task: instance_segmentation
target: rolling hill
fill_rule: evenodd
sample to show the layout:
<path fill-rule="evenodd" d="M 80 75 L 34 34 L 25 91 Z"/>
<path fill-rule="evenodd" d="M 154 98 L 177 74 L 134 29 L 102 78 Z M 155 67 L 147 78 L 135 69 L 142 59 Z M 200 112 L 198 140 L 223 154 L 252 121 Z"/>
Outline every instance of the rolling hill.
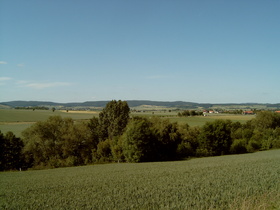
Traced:
<path fill-rule="evenodd" d="M 132 108 L 144 106 L 164 107 L 168 108 L 187 109 L 209 109 L 213 108 L 218 109 L 272 109 L 280 109 L 280 103 L 274 104 L 250 103 L 231 103 L 219 104 L 203 103 L 199 103 L 179 101 L 172 101 L 174 102 L 166 101 L 161 101 L 139 100 L 127 100 L 129 106 Z M 60 103 L 45 101 L 11 101 L 7 102 L 0 102 L 0 108 L 5 108 L 28 107 L 50 107 L 69 108 L 73 108 L 77 107 L 82 108 L 94 108 L 92 107 L 100 108 L 104 108 L 109 101 L 92 101 L 80 102 L 64 103 Z"/>

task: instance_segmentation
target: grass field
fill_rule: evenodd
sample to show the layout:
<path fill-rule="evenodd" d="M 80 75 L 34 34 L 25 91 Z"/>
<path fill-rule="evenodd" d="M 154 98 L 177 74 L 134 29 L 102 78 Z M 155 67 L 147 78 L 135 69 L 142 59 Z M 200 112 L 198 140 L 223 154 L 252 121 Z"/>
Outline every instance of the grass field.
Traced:
<path fill-rule="evenodd" d="M 0 129 L 2 133 L 7 133 L 5 132 L 11 131 L 17 136 L 21 136 L 21 132 L 25 129 L 29 127 L 34 123 L 39 121 L 43 121 L 49 118 L 50 116 L 59 115 L 64 118 L 69 116 L 75 120 L 88 120 L 94 116 L 98 117 L 98 112 L 80 111 L 71 111 L 67 112 L 58 110 L 54 112 L 47 110 L 34 110 L 36 111 L 28 110 L 6 109 L 0 109 Z M 133 116 L 138 116 L 149 117 L 156 116 L 168 118 L 172 122 L 177 122 L 180 124 L 188 123 L 191 126 L 201 126 L 205 124 L 205 122 L 211 122 L 217 119 L 229 119 L 235 122 L 236 121 L 243 123 L 255 117 L 251 115 L 229 115 L 217 114 L 209 115 L 205 117 L 201 116 L 191 117 L 177 117 L 177 112 L 159 111 L 147 111 L 145 112 L 134 112 L 130 114 Z"/>
<path fill-rule="evenodd" d="M 255 118 L 255 115 L 251 115 L 225 114 L 208 114 L 208 116 L 204 116 L 186 117 L 178 117 L 178 112 L 158 111 L 154 112 L 150 111 L 145 111 L 147 112 L 142 112 L 132 113 L 132 116 L 139 116 L 150 117 L 155 116 L 164 117 L 168 119 L 172 122 L 178 122 L 179 124 L 183 124 L 187 123 L 191 126 L 202 126 L 207 122 L 212 122 L 217 119 L 229 119 L 233 121 L 234 122 L 239 122 L 244 123 L 251 119 Z"/>
<path fill-rule="evenodd" d="M 75 120 L 86 120 L 91 118 L 94 116 L 98 116 L 98 112 L 74 111 L 69 111 L 69 112 L 57 110 L 53 112 L 49 110 L 34 110 L 36 111 L 30 110 L 8 109 L 0 109 L 0 129 L 2 133 L 7 133 L 5 132 L 11 131 L 17 136 L 21 136 L 21 132 L 25 129 L 31 126 L 33 123 L 46 120 L 51 116 L 59 115 L 64 118 L 67 117 L 73 118 Z"/>
<path fill-rule="evenodd" d="M 280 209 L 280 150 L 271 150 L 249 154 L 192 159 L 186 161 L 128 164 L 130 163 L 96 165 L 80 167 L 64 168 L 37 171 L 5 172 L 0 173 L 0 208 L 5 209 L 247 209 Z"/>
<path fill-rule="evenodd" d="M 99 114 L 96 112 L 82 112 L 84 111 L 79 112 L 75 112 L 69 111 L 70 112 L 56 110 L 58 111 L 53 112 L 49 110 L 34 110 L 36 111 L 29 110 L 9 109 L 0 109 L 0 122 L 34 122 L 41 121 L 45 120 L 51 116 L 57 115 L 61 115 L 63 118 L 66 117 L 70 117 L 74 119 L 75 120 L 80 120 L 92 118 L 93 116 L 97 116 Z"/>
<path fill-rule="evenodd" d="M 171 122 L 177 122 L 180 124 L 188 123 L 191 126 L 202 126 L 207 122 L 212 122 L 216 120 L 217 119 L 224 119 L 224 120 L 228 119 L 234 122 L 239 122 L 244 123 L 256 117 L 253 115 L 237 115 L 229 114 L 225 115 L 221 114 L 214 114 L 212 115 L 204 116 L 186 117 L 171 117 L 169 118 Z"/>

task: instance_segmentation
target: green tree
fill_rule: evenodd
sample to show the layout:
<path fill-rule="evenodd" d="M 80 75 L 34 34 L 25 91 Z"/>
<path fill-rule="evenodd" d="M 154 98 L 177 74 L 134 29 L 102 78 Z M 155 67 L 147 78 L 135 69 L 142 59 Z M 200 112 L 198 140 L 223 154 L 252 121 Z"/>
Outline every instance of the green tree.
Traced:
<path fill-rule="evenodd" d="M 172 123 L 167 119 L 162 119 L 158 117 L 153 117 L 151 120 L 152 125 L 152 129 L 155 136 L 157 153 L 157 159 L 160 160 L 171 160 L 176 158 L 176 153 L 178 145 L 181 141 L 180 136 L 178 129 L 178 124 L 176 123 Z"/>
<path fill-rule="evenodd" d="M 99 142 L 99 135 L 100 137 L 99 131 L 100 127 L 99 120 L 97 117 L 92 117 L 94 118 L 91 118 L 87 125 L 88 129 L 89 128 L 91 136 L 92 141 L 94 142 L 94 145 L 96 148 Z"/>
<path fill-rule="evenodd" d="M 201 149 L 206 152 L 206 155 L 219 155 L 228 154 L 230 150 L 230 147 L 232 143 L 231 132 L 231 126 L 232 122 L 229 120 L 216 120 L 213 122 L 206 122 L 204 126 L 202 128 L 200 138 L 200 149 Z"/>
<path fill-rule="evenodd" d="M 3 135 L 0 130 L 0 170 L 12 170 L 16 169 L 19 170 L 19 169 L 24 167 L 23 154 L 22 156 L 23 143 L 21 139 L 16 137 L 12 132 L 8 132 L 4 135 Z"/>
<path fill-rule="evenodd" d="M 190 112 L 190 116 L 196 116 L 197 114 L 195 110 L 191 110 Z"/>
<path fill-rule="evenodd" d="M 6 141 L 2 132 L 0 130 L 0 171 L 4 170 L 5 166 L 4 167 L 5 163 L 5 155 L 6 145 Z"/>
<path fill-rule="evenodd" d="M 63 132 L 67 132 L 69 125 L 73 123 L 71 119 L 64 120 L 59 116 L 51 116 L 45 122 L 41 121 L 34 124 L 22 132 L 24 143 L 25 143 L 24 152 L 28 162 L 33 165 L 37 166 L 38 165 L 46 165 L 50 160 L 55 158 L 59 160 L 62 156 L 62 143 L 61 139 Z"/>
<path fill-rule="evenodd" d="M 230 148 L 230 152 L 233 154 L 239 154 L 246 153 L 247 151 L 247 143 L 245 139 L 235 139 L 232 144 Z"/>
<path fill-rule="evenodd" d="M 123 154 L 123 145 L 122 147 L 123 143 L 122 144 L 123 140 L 122 135 L 121 137 L 115 138 L 112 140 L 111 145 L 111 152 L 114 160 L 118 162 L 126 160 L 125 159 L 125 158 Z"/>
<path fill-rule="evenodd" d="M 99 120 L 97 117 L 92 117 L 94 118 L 91 118 L 87 125 L 88 128 L 90 133 L 91 146 L 92 155 L 95 162 L 98 159 L 97 154 L 97 147 L 100 141 L 101 131 Z"/>
<path fill-rule="evenodd" d="M 111 140 L 107 139 L 107 140 L 99 142 L 98 146 L 97 147 L 97 156 L 99 161 L 104 162 L 110 161 L 112 158 L 111 144 Z"/>
<path fill-rule="evenodd" d="M 70 118 L 66 118 L 64 119 L 59 116 L 52 116 L 45 121 L 36 123 L 22 133 L 25 142 L 24 151 L 25 156 L 30 166 L 41 167 L 46 167 L 44 166 L 53 167 L 65 166 L 80 165 L 86 164 L 92 162 L 92 151 L 95 147 L 95 142 L 92 141 L 91 131 L 87 125 L 83 123 L 76 123 Z"/>
<path fill-rule="evenodd" d="M 128 123 L 127 128 L 122 137 L 122 142 L 123 154 L 127 162 L 139 162 L 152 161 L 156 159 L 156 153 L 155 151 L 156 143 L 154 135 L 151 129 L 151 124 L 147 119 L 143 118 L 135 118 Z"/>
<path fill-rule="evenodd" d="M 180 126 L 179 127 L 179 132 L 181 136 L 181 141 L 179 145 L 178 146 L 177 153 L 178 157 L 183 158 L 184 158 L 197 155 L 196 154 L 196 149 L 198 148 L 199 144 L 199 140 L 198 138 L 200 134 L 200 127 L 191 127 L 187 124 L 185 124 Z"/>
<path fill-rule="evenodd" d="M 190 111 L 188 110 L 186 110 L 182 112 L 182 116 L 187 116 L 185 117 L 190 116 Z"/>
<path fill-rule="evenodd" d="M 253 121 L 253 126 L 254 124 L 257 129 L 265 129 L 270 128 L 274 129 L 278 127 L 280 127 L 280 114 L 268 111 L 262 111 L 264 112 L 259 112 L 256 117 Z"/>
<path fill-rule="evenodd" d="M 111 102 L 107 103 L 106 107 L 100 112 L 99 117 L 99 133 L 101 140 L 106 140 L 107 138 L 111 139 L 116 136 L 120 136 L 124 131 L 129 119 L 129 115 L 130 109 L 126 101 L 120 101 L 112 100 Z"/>
<path fill-rule="evenodd" d="M 276 132 L 280 127 L 280 114 L 269 111 L 260 111 L 262 112 L 258 112 L 256 118 L 248 122 L 250 126 L 251 134 L 250 138 L 248 138 L 248 142 L 247 149 L 249 152 L 254 152 L 260 150 L 265 150 L 273 148 L 275 148 L 274 144 L 278 141 L 279 137 L 278 135 L 274 135 L 278 132 Z"/>
<path fill-rule="evenodd" d="M 92 161 L 92 151 L 95 147 L 95 142 L 93 141 L 92 140 L 90 131 L 86 124 L 82 123 L 75 123 L 74 123 L 73 119 L 72 122 L 68 124 L 64 131 L 63 131 L 60 139 L 61 145 L 61 150 L 62 154 L 61 159 L 63 160 L 68 158 L 69 157 L 75 157 L 74 165 L 82 165 L 93 162 Z"/>

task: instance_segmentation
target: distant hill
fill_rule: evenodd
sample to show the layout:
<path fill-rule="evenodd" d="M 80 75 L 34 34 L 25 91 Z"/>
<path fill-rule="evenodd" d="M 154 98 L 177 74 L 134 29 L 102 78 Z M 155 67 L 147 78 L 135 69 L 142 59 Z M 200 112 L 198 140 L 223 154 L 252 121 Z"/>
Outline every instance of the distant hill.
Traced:
<path fill-rule="evenodd" d="M 280 109 L 280 103 L 274 104 L 249 103 L 243 103 L 237 104 L 232 103 L 220 104 L 202 103 L 198 103 L 179 101 L 170 102 L 168 101 L 160 101 L 138 100 L 127 100 L 129 106 L 132 108 L 144 106 L 156 107 L 160 107 L 184 109 Z M 10 101 L 8 102 L 0 102 L 0 108 L 5 108 L 28 107 L 57 107 L 62 109 L 65 108 L 95 108 L 93 107 L 100 108 L 104 108 L 109 101 L 93 101 L 66 103 L 60 103 L 44 101 Z"/>
<path fill-rule="evenodd" d="M 61 103 L 42 101 L 11 101 L 7 102 L 4 102 L 0 103 L 0 105 L 7 106 L 12 107 L 10 108 L 21 107 L 25 107 L 46 106 L 52 106 L 71 107 L 105 107 L 108 102 L 111 102 L 109 101 L 90 101 L 78 103 L 79 102 L 67 103 Z M 146 105 L 152 106 L 171 107 L 184 107 L 195 108 L 200 104 L 180 101 L 172 102 L 154 101 L 144 100 L 128 100 L 128 105 L 131 107 L 136 107 Z"/>
<path fill-rule="evenodd" d="M 11 101 L 9 102 L 4 102 L 0 103 L 2 105 L 9 106 L 13 108 L 16 107 L 22 107 L 39 106 L 57 106 L 58 103 L 51 102 L 35 101 Z"/>

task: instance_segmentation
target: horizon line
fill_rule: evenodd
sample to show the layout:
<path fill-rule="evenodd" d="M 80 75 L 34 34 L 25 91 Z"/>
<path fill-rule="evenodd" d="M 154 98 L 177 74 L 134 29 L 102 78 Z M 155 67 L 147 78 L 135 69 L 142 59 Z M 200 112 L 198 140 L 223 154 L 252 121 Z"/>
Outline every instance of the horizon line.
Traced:
<path fill-rule="evenodd" d="M 4 101 L 0 102 L 2 105 L 2 103 L 19 102 L 37 102 L 50 103 L 65 104 L 74 103 L 78 103 L 97 102 L 109 102 L 114 100 L 119 101 L 119 100 L 124 101 L 128 101 L 126 102 L 133 101 L 140 101 L 159 102 L 171 103 L 180 102 L 186 103 L 203 104 L 280 104 L 280 102 L 276 103 L 260 102 L 197 102 L 187 101 L 177 100 L 173 101 L 163 100 L 157 100 L 135 99 L 124 100 L 118 99 L 110 99 L 106 100 L 97 100 L 78 102 L 60 102 L 44 100 L 18 100 Z"/>

